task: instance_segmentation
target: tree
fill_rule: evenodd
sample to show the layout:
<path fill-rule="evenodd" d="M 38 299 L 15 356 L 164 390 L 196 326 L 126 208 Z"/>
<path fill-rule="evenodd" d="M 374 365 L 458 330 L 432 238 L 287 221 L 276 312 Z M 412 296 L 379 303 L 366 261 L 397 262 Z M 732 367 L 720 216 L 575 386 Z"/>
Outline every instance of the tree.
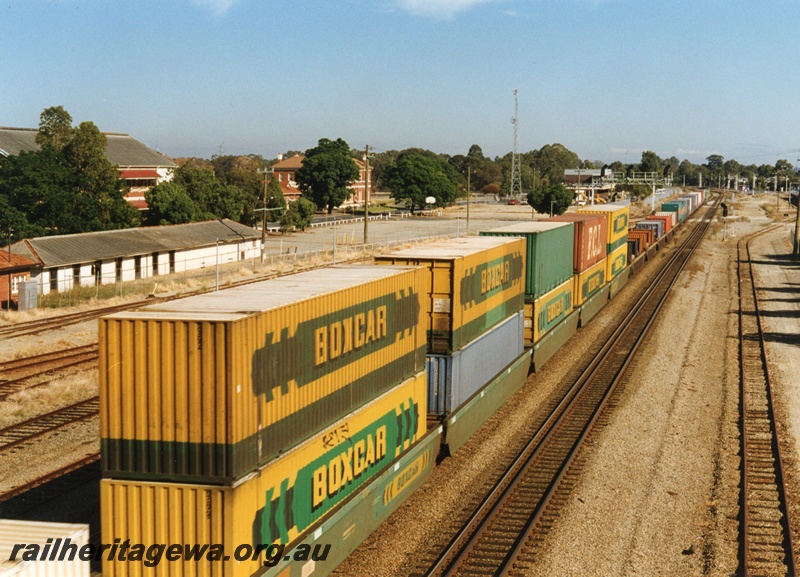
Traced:
<path fill-rule="evenodd" d="M 72 116 L 61 106 L 46 108 L 40 115 L 39 131 L 35 138 L 35 142 L 42 148 L 51 147 L 58 151 L 62 150 L 72 137 Z"/>
<path fill-rule="evenodd" d="M 317 208 L 315 203 L 302 197 L 291 203 L 288 208 L 284 213 L 281 219 L 281 226 L 282 230 L 286 231 L 298 228 L 303 231 L 310 225 Z"/>
<path fill-rule="evenodd" d="M 552 206 L 552 210 L 553 214 L 559 215 L 565 212 L 573 202 L 573 193 L 561 184 L 551 184 L 546 186 L 540 187 L 535 190 L 528 193 L 527 198 L 528 204 L 534 208 L 538 213 L 545 214 L 549 214 Z"/>
<path fill-rule="evenodd" d="M 281 209 L 279 210 L 271 210 L 267 216 L 267 220 L 274 221 L 280 221 L 282 218 L 286 210 L 286 202 L 282 190 L 278 181 L 274 179 L 270 179 L 267 188 L 267 197 L 266 208 L 271 209 Z"/>
<path fill-rule="evenodd" d="M 334 141 L 324 138 L 319 140 L 317 147 L 307 150 L 302 166 L 295 173 L 296 182 L 304 197 L 312 201 L 321 209 L 325 209 L 330 214 L 334 208 L 339 206 L 353 194 L 349 185 L 359 178 L 359 170 L 350 153 L 349 145 L 341 138 Z"/>
<path fill-rule="evenodd" d="M 138 212 L 123 197 L 124 192 L 119 177 L 118 167 L 109 161 L 105 153 L 107 139 L 92 122 L 83 122 L 73 132 L 72 138 L 64 146 L 62 150 L 65 158 L 71 167 L 75 176 L 77 185 L 77 194 L 91 202 L 91 207 L 83 215 L 92 230 L 105 230 L 135 226 L 138 222 Z"/>
<path fill-rule="evenodd" d="M 651 151 L 643 151 L 639 168 L 643 172 L 652 172 L 661 173 L 662 169 L 662 161 L 658 155 Z"/>
<path fill-rule="evenodd" d="M 175 182 L 164 182 L 145 192 L 145 199 L 149 205 L 149 209 L 146 214 L 146 224 L 153 225 L 163 225 L 189 223 L 198 220 L 198 208 L 182 185 Z"/>
<path fill-rule="evenodd" d="M 427 197 L 434 197 L 436 206 L 444 206 L 454 201 L 457 194 L 456 182 L 458 177 L 455 171 L 451 165 L 438 159 L 434 153 L 418 149 L 411 149 L 401 152 L 395 163 L 386 169 L 384 179 L 395 200 L 408 202 L 412 212 L 417 208 L 425 208 Z"/>
<path fill-rule="evenodd" d="M 177 170 L 173 179 L 174 182 L 183 186 L 197 208 L 196 220 L 209 220 L 221 218 L 226 218 L 238 221 L 244 210 L 245 197 L 241 189 L 234 185 L 227 185 L 216 179 L 213 170 L 193 167 L 187 164 Z"/>
<path fill-rule="evenodd" d="M 704 166 L 707 168 L 709 177 L 714 180 L 717 180 L 722 177 L 724 168 L 724 157 L 720 155 L 715 154 L 708 156 L 706 159 L 708 163 Z"/>

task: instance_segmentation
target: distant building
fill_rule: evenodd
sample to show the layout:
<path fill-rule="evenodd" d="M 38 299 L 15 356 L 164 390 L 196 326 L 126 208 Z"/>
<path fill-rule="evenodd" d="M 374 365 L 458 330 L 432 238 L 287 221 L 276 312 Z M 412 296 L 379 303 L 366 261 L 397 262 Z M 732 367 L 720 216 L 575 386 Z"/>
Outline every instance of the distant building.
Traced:
<path fill-rule="evenodd" d="M 145 192 L 155 185 L 171 180 L 173 172 L 178 166 L 166 157 L 127 134 L 104 133 L 107 139 L 106 156 L 111 163 L 118 166 L 121 179 L 130 190 L 125 196 L 126 200 L 139 210 L 148 209 L 144 196 Z M 0 127 L 0 156 L 15 156 L 24 151 L 29 152 L 39 151 L 39 145 L 34 141 L 39 129 Z"/>
<path fill-rule="evenodd" d="M 279 154 L 278 161 L 271 167 L 273 172 L 272 177 L 277 180 L 287 202 L 297 200 L 302 194 L 296 183 L 295 176 L 296 171 L 302 166 L 305 157 L 301 155 L 294 155 L 286 160 Z M 352 206 L 363 206 L 367 181 L 371 184 L 372 167 L 366 175 L 366 165 L 364 161 L 357 159 L 353 159 L 359 170 L 359 179 L 350 185 L 354 192 L 341 206 L 345 207 Z"/>
<path fill-rule="evenodd" d="M 136 228 L 25 239 L 10 245 L 12 257 L 21 257 L 20 265 L 33 261 L 34 266 L 11 271 L 21 275 L 23 270 L 28 270 L 28 277 L 39 281 L 39 294 L 62 292 L 81 286 L 94 286 L 154 277 L 238 261 L 259 258 L 261 232 L 227 219 L 221 220 L 176 225 Z M 0 256 L 8 255 L 8 246 Z"/>
<path fill-rule="evenodd" d="M 33 260 L 9 251 L 7 246 L 4 252 L 0 253 L 0 305 L 4 308 L 11 308 L 11 302 L 18 302 L 21 283 L 30 280 L 32 272 L 38 268 L 38 263 Z"/>

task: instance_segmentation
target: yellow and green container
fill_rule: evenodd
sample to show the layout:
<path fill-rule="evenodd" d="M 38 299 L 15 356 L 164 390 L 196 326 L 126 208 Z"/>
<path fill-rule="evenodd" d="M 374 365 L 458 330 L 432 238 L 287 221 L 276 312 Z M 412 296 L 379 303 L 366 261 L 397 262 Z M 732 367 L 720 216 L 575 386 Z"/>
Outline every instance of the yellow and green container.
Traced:
<path fill-rule="evenodd" d="M 375 260 L 377 264 L 422 266 L 426 272 L 425 291 L 428 301 L 426 308 L 429 312 L 427 324 L 429 354 L 445 354 L 460 349 L 494 326 L 523 309 L 525 282 L 525 241 L 521 238 L 467 237 L 433 243 L 377 256 Z"/>
<path fill-rule="evenodd" d="M 627 239 L 629 215 L 629 206 L 610 203 L 605 205 L 597 205 L 580 209 L 578 213 L 586 213 L 605 214 L 608 219 L 608 225 L 607 254 L 610 255 L 621 247 L 627 247 Z"/>
<path fill-rule="evenodd" d="M 613 252 L 609 254 L 606 260 L 606 275 L 607 283 L 613 279 L 623 271 L 627 265 L 628 250 L 627 249 L 627 240 L 626 244 L 618 248 Z"/>
<path fill-rule="evenodd" d="M 425 368 L 426 271 L 420 268 L 355 265 L 322 269 L 114 314 L 99 320 L 100 361 L 101 451 L 105 477 L 215 483 L 230 483 L 267 462 Z"/>
<path fill-rule="evenodd" d="M 264 467 L 229 486 L 106 479 L 101 481 L 100 494 L 102 543 L 142 544 L 147 548 L 154 544 L 176 544 L 201 547 L 209 545 L 199 558 L 168 561 L 164 557 L 156 567 L 147 567 L 145 550 L 132 560 L 130 548 L 124 558 L 103 556 L 103 577 L 146 575 L 200 575 L 249 576 L 264 566 L 268 545 L 287 545 L 315 526 L 323 517 L 350 496 L 355 494 L 422 438 L 426 431 L 425 414 L 426 379 L 424 373 L 405 382 Z M 404 487 L 401 479 L 386 491 L 399 492 Z M 407 482 L 414 470 L 406 471 Z"/>
<path fill-rule="evenodd" d="M 574 287 L 574 282 L 572 278 L 534 301 L 526 301 L 525 306 L 524 333 L 525 346 L 530 347 L 539 341 L 544 335 L 568 316 L 574 307 L 573 291 Z"/>
<path fill-rule="evenodd" d="M 607 259 L 605 258 L 584 271 L 574 276 L 573 303 L 575 307 L 583 305 L 587 300 L 599 292 L 607 284 Z"/>

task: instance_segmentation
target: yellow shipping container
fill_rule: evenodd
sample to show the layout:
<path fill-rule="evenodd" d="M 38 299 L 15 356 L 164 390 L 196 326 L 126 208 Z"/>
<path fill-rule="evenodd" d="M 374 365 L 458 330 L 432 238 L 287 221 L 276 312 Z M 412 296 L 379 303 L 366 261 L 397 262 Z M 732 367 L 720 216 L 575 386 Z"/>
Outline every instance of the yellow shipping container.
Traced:
<path fill-rule="evenodd" d="M 524 338 L 526 347 L 531 347 L 537 342 L 549 331 L 569 315 L 574 307 L 573 291 L 574 287 L 574 281 L 572 278 L 534 301 L 525 302 L 524 325 Z"/>
<path fill-rule="evenodd" d="M 493 237 L 484 236 L 453 239 L 402 250 L 376 257 L 377 264 L 420 265 L 426 269 L 426 293 L 429 298 L 428 343 L 428 353 L 445 354 L 462 348 L 492 327 L 521 310 L 524 302 L 525 280 L 525 254 L 526 242 L 523 238 Z"/>
<path fill-rule="evenodd" d="M 608 236 L 606 253 L 610 255 L 621 247 L 626 247 L 629 216 L 629 205 L 610 204 L 580 208 L 579 213 L 590 213 L 603 214 L 607 215 L 608 221 Z"/>
<path fill-rule="evenodd" d="M 606 261 L 607 263 L 606 274 L 607 282 L 609 282 L 621 272 L 627 265 L 627 255 L 628 257 L 627 242 L 613 252 L 609 254 Z"/>
<path fill-rule="evenodd" d="M 110 315 L 99 321 L 100 358 L 101 447 L 105 477 L 228 483 L 251 471 L 425 368 L 427 300 L 424 296 L 426 274 L 422 268 L 390 268 L 369 265 L 326 268 Z"/>
<path fill-rule="evenodd" d="M 287 545 L 312 527 L 331 510 L 374 478 L 393 461 L 412 447 L 426 432 L 425 409 L 426 377 L 423 373 L 395 388 L 263 468 L 230 486 L 132 481 L 105 479 L 100 482 L 102 544 L 127 543 L 125 555 L 103 556 L 103 577 L 151 575 L 185 576 L 249 576 L 263 566 L 272 545 Z M 182 552 L 169 562 L 165 548 L 177 544 Z M 166 546 L 157 563 L 152 545 Z M 195 559 L 188 560 L 185 547 L 193 548 Z"/>
<path fill-rule="evenodd" d="M 594 265 L 573 277 L 575 285 L 573 290 L 574 306 L 576 307 L 581 305 L 599 291 L 607 282 L 607 259 L 605 258 Z"/>

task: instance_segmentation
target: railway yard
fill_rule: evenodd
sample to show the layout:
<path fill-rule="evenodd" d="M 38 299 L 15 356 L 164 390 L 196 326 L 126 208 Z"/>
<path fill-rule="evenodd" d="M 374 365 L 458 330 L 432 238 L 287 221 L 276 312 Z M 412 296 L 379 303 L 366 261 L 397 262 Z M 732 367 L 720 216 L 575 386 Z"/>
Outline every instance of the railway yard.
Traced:
<path fill-rule="evenodd" d="M 338 575 L 492 574 L 501 571 L 517 575 L 784 575 L 797 571 L 791 550 L 800 548 L 800 387 L 796 378 L 800 371 L 800 265 L 791 256 L 790 231 L 795 209 L 784 202 L 775 211 L 775 197 L 736 195 L 735 215 L 724 225 L 713 196 L 645 260 L 640 259 L 627 282 L 611 289 L 613 297 L 542 365 L 536 359 L 543 349 L 533 348 L 535 374 L 456 451 L 433 467 L 427 480 L 333 572 Z M 114 310 L 76 310 L 66 326 L 54 327 L 36 317 L 0 321 L 0 517 L 25 514 L 16 502 L 28 483 L 45 483 L 49 478 L 100 459 L 98 319 Z M 464 206 L 448 210 L 443 217 L 370 223 L 370 236 L 376 243 L 395 238 L 462 236 L 467 230 Z M 471 233 L 531 219 L 526 206 L 472 206 Z M 328 228 L 292 237 L 293 247 L 315 242 L 328 248 L 337 232 Z M 55 512 L 50 520 L 92 523 L 93 540 L 99 541 L 99 513 L 81 520 L 59 518 L 58 497 L 45 507 Z M 504 505 L 506 493 L 537 507 Z M 520 452 L 528 452 L 531 464 L 512 465 Z M 773 445 L 778 445 L 782 469 L 774 469 Z M 630 210 L 631 225 L 645 215 L 642 208 Z M 770 427 L 771 404 L 777 417 L 777 437 Z M 568 420 L 584 413 L 589 427 Z M 515 482 L 509 470 L 529 471 Z M 617 329 L 631 310 L 630 328 Z M 588 409 L 579 405 L 584 395 L 593 399 Z M 594 414 L 599 398 L 605 399 L 602 410 Z M 239 274 L 230 284 L 251 280 Z M 585 394 L 572 386 L 587 383 Z M 653 287 L 651 299 L 639 299 Z M 574 431 L 561 441 L 562 430 Z M 437 425 L 429 420 L 430 437 Z"/>

